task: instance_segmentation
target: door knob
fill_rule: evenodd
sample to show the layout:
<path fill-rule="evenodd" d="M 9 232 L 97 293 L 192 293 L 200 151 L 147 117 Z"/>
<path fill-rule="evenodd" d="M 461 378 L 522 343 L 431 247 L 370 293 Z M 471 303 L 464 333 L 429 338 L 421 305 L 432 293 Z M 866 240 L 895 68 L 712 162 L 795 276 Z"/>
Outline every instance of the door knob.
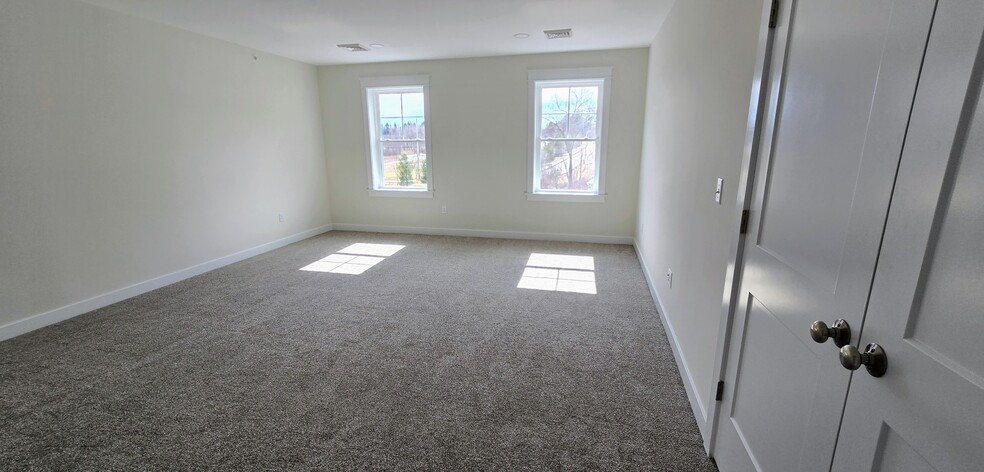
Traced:
<path fill-rule="evenodd" d="M 841 347 L 848 345 L 851 339 L 851 332 L 849 324 L 843 319 L 837 319 L 830 328 L 824 321 L 817 321 L 813 322 L 810 328 L 810 334 L 813 340 L 818 343 L 824 343 L 829 339 L 833 339 L 836 346 Z"/>
<path fill-rule="evenodd" d="M 840 350 L 839 358 L 842 365 L 846 368 L 853 371 L 859 369 L 863 364 L 873 377 L 880 377 L 884 375 L 887 369 L 887 356 L 883 348 L 875 342 L 867 345 L 863 353 L 852 345 L 843 346 Z"/>

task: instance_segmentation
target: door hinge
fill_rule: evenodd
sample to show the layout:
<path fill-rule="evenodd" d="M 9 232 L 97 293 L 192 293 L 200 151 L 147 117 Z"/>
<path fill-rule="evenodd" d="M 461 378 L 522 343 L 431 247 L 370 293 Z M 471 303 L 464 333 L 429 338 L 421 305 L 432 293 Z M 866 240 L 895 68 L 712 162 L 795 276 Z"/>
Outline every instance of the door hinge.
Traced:
<path fill-rule="evenodd" d="M 746 234 L 748 225 L 749 215 L 749 210 L 743 210 L 741 215 L 740 226 L 740 234 Z"/>
<path fill-rule="evenodd" d="M 779 0 L 772 0 L 771 7 L 770 15 L 769 19 L 768 26 L 771 29 L 776 27 L 779 7 Z"/>
<path fill-rule="evenodd" d="M 724 381 L 719 381 L 717 385 L 717 388 L 715 397 L 715 401 L 722 401 L 724 392 Z"/>

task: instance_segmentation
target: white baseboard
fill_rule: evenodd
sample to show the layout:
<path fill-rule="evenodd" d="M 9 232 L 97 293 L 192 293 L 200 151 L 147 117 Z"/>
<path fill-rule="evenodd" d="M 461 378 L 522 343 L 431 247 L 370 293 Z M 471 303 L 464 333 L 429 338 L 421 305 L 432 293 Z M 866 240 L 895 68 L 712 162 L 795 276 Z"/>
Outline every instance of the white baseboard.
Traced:
<path fill-rule="evenodd" d="M 683 356 L 679 341 L 660 298 L 650 271 L 637 241 L 633 245 L 658 312 L 668 337 L 677 366 L 681 374 L 682 380 L 698 426 L 705 445 L 708 443 L 709 433 L 706 410 L 697 392 L 696 385 Z"/>
<path fill-rule="evenodd" d="M 629 245 L 633 244 L 633 238 L 602 235 L 591 235 L 556 233 L 525 232 L 450 228 L 440 228 L 347 224 L 336 224 L 331 225 L 334 231 L 345 231 L 434 235 L 507 239 L 516 239 L 579 242 Z"/>
<path fill-rule="evenodd" d="M 111 304 L 163 287 L 188 278 L 300 241 L 332 230 L 332 225 L 325 225 L 222 257 L 158 277 L 128 286 L 46 312 L 38 314 L 0 326 L 0 342 L 43 327 L 48 326 Z"/>

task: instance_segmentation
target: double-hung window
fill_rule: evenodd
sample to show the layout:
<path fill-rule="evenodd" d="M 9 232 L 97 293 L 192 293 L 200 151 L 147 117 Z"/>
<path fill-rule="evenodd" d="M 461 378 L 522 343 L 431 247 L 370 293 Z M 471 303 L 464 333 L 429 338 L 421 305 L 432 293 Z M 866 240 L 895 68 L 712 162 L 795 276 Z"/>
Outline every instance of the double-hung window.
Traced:
<path fill-rule="evenodd" d="M 429 197 L 433 195 L 433 165 L 429 154 L 428 77 L 424 76 L 407 77 L 367 78 L 362 80 L 363 96 L 366 109 L 367 147 L 370 185 L 369 190 L 371 195 L 392 196 Z"/>
<path fill-rule="evenodd" d="M 608 102 L 611 68 L 596 68 L 529 71 L 531 139 L 529 147 L 530 174 L 527 195 L 530 200 L 582 201 L 605 201 L 605 160 Z"/>

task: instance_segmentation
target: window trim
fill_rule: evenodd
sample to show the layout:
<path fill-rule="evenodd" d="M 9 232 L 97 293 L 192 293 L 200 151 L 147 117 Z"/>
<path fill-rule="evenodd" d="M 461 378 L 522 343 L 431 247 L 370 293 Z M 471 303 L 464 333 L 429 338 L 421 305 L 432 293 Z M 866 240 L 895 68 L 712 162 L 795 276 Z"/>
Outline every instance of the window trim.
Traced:
<path fill-rule="evenodd" d="M 408 76 L 372 77 L 360 79 L 362 96 L 366 162 L 368 183 L 367 191 L 369 196 L 388 197 L 432 198 L 434 193 L 434 176 L 433 153 L 431 133 L 429 93 L 429 76 L 424 75 Z M 427 151 L 426 161 L 427 169 L 427 189 L 415 189 L 383 188 L 376 168 L 382 162 L 380 157 L 378 164 L 375 157 L 377 151 L 376 126 L 379 120 L 378 100 L 374 100 L 376 94 L 380 91 L 398 91 L 419 88 L 423 92 L 425 133 L 424 140 Z"/>
<path fill-rule="evenodd" d="M 590 68 L 533 70 L 528 71 L 529 112 L 528 117 L 528 169 L 526 197 L 528 201 L 585 202 L 604 202 L 606 198 L 606 173 L 609 114 L 611 98 L 611 83 L 612 67 L 594 67 Z M 541 107 L 539 89 L 546 85 L 563 85 L 574 84 L 584 81 L 600 82 L 601 89 L 598 115 L 600 122 L 597 139 L 596 164 L 597 180 L 595 192 L 559 191 L 545 191 L 537 188 L 540 175 L 539 162 L 539 126 Z"/>

